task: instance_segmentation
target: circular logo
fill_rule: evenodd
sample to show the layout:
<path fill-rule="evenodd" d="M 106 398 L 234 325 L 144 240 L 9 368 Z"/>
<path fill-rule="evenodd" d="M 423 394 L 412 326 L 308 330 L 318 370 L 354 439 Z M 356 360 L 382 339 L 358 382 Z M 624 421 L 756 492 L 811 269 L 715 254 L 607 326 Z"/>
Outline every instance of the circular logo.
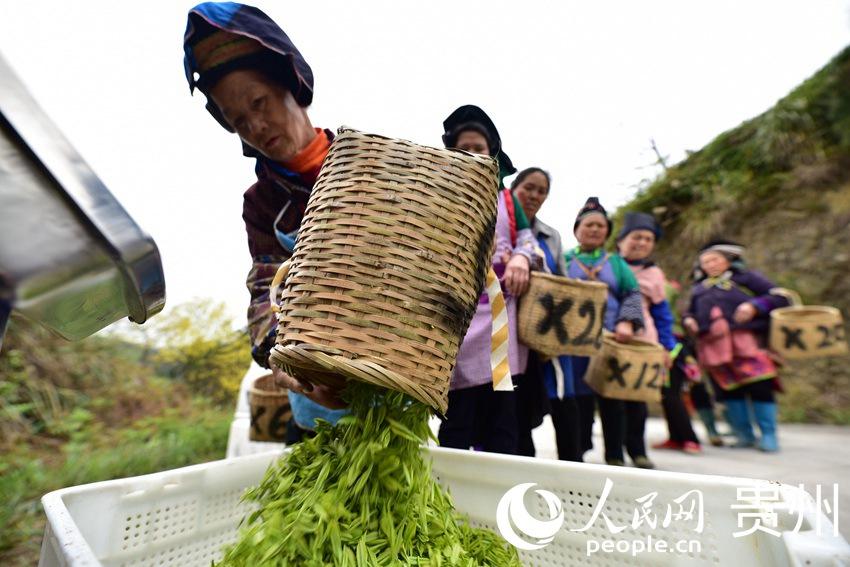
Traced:
<path fill-rule="evenodd" d="M 499 502 L 497 508 L 497 525 L 503 537 L 510 543 L 519 549 L 530 551 L 541 549 L 553 541 L 555 534 L 562 528 L 564 521 L 564 514 L 561 501 L 554 493 L 540 489 L 534 491 L 542 497 L 548 506 L 549 518 L 542 520 L 532 517 L 525 506 L 524 497 L 527 491 L 537 485 L 533 483 L 524 483 L 515 486 L 506 492 Z M 531 541 L 521 538 L 518 532 Z"/>

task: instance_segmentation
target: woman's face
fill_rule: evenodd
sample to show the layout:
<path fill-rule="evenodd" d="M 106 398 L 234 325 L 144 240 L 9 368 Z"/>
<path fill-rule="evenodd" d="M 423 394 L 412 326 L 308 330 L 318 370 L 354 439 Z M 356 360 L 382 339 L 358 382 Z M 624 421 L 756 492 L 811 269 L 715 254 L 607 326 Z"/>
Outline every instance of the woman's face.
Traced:
<path fill-rule="evenodd" d="M 584 250 L 593 250 L 603 246 L 608 236 L 608 225 L 604 216 L 599 213 L 592 213 L 583 218 L 580 222 L 575 234 L 580 246 Z"/>
<path fill-rule="evenodd" d="M 456 149 L 460 149 L 474 154 L 485 155 L 490 155 L 490 149 L 486 138 L 479 132 L 472 130 L 467 130 L 460 133 L 458 136 L 456 144 Z"/>
<path fill-rule="evenodd" d="M 270 159 L 280 162 L 288 161 L 309 144 L 316 135 L 304 108 L 298 105 L 293 96 L 287 89 L 268 79 L 260 72 L 253 70 L 236 70 L 224 76 L 209 92 L 213 102 L 221 109 L 223 116 L 243 141 Z"/>
<path fill-rule="evenodd" d="M 618 244 L 618 246 L 621 256 L 628 260 L 639 261 L 648 258 L 653 252 L 655 241 L 655 235 L 651 230 L 634 230 L 628 233 Z"/>
<path fill-rule="evenodd" d="M 729 269 L 731 264 L 727 257 L 718 252 L 712 251 L 707 251 L 700 255 L 699 261 L 702 271 L 709 277 L 716 277 L 721 275 Z"/>
<path fill-rule="evenodd" d="M 535 171 L 524 178 L 513 190 L 525 213 L 529 220 L 534 219 L 540 208 L 547 198 L 549 190 L 549 185 L 546 176 L 539 172 Z"/>

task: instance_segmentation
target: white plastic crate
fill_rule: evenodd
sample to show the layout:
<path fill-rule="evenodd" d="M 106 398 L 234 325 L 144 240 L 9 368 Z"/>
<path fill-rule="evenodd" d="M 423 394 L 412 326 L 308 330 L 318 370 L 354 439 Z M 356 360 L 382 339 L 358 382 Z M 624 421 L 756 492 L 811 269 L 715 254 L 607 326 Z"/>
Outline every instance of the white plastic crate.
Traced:
<path fill-rule="evenodd" d="M 496 506 L 507 490 L 520 483 L 535 483 L 557 495 L 563 504 L 565 523 L 548 547 L 520 553 L 526 567 L 574 565 L 685 565 L 716 566 L 740 565 L 836 567 L 850 564 L 850 547 L 842 538 L 833 536 L 830 521 L 810 510 L 802 516 L 800 530 L 794 530 L 798 515 L 779 511 L 779 538 L 760 531 L 737 539 L 732 536 L 738 530 L 738 488 L 776 492 L 787 509 L 799 489 L 762 481 L 559 462 L 429 447 L 425 452 L 434 458 L 434 475 L 452 492 L 457 508 L 468 514 L 474 524 L 496 529 Z M 222 545 L 235 540 L 238 524 L 248 509 L 238 501 L 244 489 L 257 483 L 277 453 L 266 453 L 204 464 L 144 476 L 63 489 L 46 495 L 42 500 L 48 520 L 40 566 L 209 566 L 210 560 L 219 558 Z M 700 552 L 640 553 L 599 552 L 589 557 L 586 553 L 588 539 L 644 539 L 649 535 L 666 540 L 698 539 Z M 604 510 L 614 525 L 629 525 L 640 497 L 657 491 L 653 507 L 658 514 L 659 529 L 629 528 L 617 536 L 610 533 L 601 517 L 586 533 L 569 531 L 584 526 L 597 506 L 606 478 L 614 482 Z M 693 523 L 660 529 L 662 511 L 672 500 L 695 488 L 702 492 L 704 503 L 704 532 L 692 532 Z M 543 499 L 529 491 L 524 502 L 533 516 L 548 519 Z M 820 535 L 814 529 L 820 519 Z"/>

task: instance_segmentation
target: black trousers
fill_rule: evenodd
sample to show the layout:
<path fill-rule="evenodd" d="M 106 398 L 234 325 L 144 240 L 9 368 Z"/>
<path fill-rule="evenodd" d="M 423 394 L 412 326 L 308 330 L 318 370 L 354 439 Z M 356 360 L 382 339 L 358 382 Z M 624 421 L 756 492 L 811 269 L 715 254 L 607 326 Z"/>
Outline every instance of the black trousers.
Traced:
<path fill-rule="evenodd" d="M 646 450 L 644 436 L 648 409 L 644 402 L 618 400 L 597 395 L 594 400 L 599 409 L 600 418 L 602 425 L 606 461 L 617 460 L 624 461 L 624 445 L 632 459 L 642 456 L 646 456 Z M 587 419 L 587 408 L 582 414 L 582 447 L 586 446 L 587 439 L 592 430 L 592 413 L 588 426 Z M 590 407 L 589 402 L 585 401 L 586 408 Z"/>
<path fill-rule="evenodd" d="M 648 414 L 648 407 L 645 402 L 633 401 L 625 401 L 624 405 L 626 425 L 625 438 L 625 446 L 629 455 L 633 460 L 639 457 L 646 457 L 645 432 L 645 427 Z"/>
<path fill-rule="evenodd" d="M 532 457 L 536 456 L 536 450 L 530 428 L 523 427 L 518 428 L 517 447 L 517 455 Z"/>
<path fill-rule="evenodd" d="M 467 449 L 478 444 L 484 451 L 516 455 L 518 442 L 515 392 L 494 392 L 491 382 L 479 386 L 450 391 L 448 398 L 448 410 L 440 425 L 438 437 L 441 446 L 450 448 Z"/>
<path fill-rule="evenodd" d="M 705 380 L 691 385 L 689 392 L 690 392 L 691 399 L 696 409 L 713 409 L 712 394 Z M 710 388 L 713 390 L 716 392 L 716 388 Z M 719 397 L 717 401 L 721 401 Z"/>
<path fill-rule="evenodd" d="M 773 380 L 762 380 L 760 381 L 745 385 L 733 390 L 724 391 L 724 398 L 736 400 L 749 398 L 753 401 L 775 403 L 775 397 Z"/>
<path fill-rule="evenodd" d="M 581 421 L 578 404 L 575 398 L 566 398 L 562 400 L 556 399 L 550 399 L 550 414 L 554 425 L 558 458 L 567 461 L 581 462 L 583 453 L 581 449 L 580 428 Z"/>
<path fill-rule="evenodd" d="M 688 441 L 695 443 L 699 442 L 692 427 L 690 416 L 682 398 L 682 386 L 687 379 L 685 374 L 678 364 L 674 364 L 670 373 L 670 386 L 662 389 L 662 405 L 669 432 L 670 441 L 681 443 Z M 703 385 L 702 394 L 707 398 L 708 408 L 711 408 L 711 401 Z M 696 407 L 706 407 L 698 404 L 694 398 L 692 385 L 692 398 Z M 704 403 L 703 399 L 699 400 Z"/>
<path fill-rule="evenodd" d="M 514 381 L 517 407 L 517 432 L 518 436 L 517 447 L 519 455 L 534 457 L 536 453 L 532 436 L 532 430 L 541 424 L 545 415 L 550 412 L 550 407 L 546 389 L 539 363 L 539 359 L 534 351 L 530 351 L 526 372 L 520 375 L 512 376 Z"/>
<path fill-rule="evenodd" d="M 592 431 L 595 418 L 596 402 L 596 396 L 593 394 L 576 396 L 575 399 L 578 410 L 579 420 L 579 450 L 582 455 L 593 448 L 592 435 Z"/>

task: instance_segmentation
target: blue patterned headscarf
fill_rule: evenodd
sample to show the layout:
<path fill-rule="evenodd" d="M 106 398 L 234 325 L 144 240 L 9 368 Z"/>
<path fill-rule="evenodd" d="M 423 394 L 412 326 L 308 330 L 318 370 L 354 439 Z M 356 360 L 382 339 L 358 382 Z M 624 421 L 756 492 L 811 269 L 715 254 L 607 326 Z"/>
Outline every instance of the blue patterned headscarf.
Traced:
<path fill-rule="evenodd" d="M 184 37 L 184 69 L 191 93 L 196 87 L 207 95 L 209 88 L 227 72 L 240 68 L 261 68 L 290 89 L 296 101 L 303 107 L 309 106 L 313 97 L 313 76 L 311 68 L 283 30 L 262 11 L 252 6 L 231 2 L 206 2 L 196 6 L 189 11 L 187 25 Z M 215 104 L 208 96 L 206 107 L 219 123 L 229 131 L 233 131 Z"/>

